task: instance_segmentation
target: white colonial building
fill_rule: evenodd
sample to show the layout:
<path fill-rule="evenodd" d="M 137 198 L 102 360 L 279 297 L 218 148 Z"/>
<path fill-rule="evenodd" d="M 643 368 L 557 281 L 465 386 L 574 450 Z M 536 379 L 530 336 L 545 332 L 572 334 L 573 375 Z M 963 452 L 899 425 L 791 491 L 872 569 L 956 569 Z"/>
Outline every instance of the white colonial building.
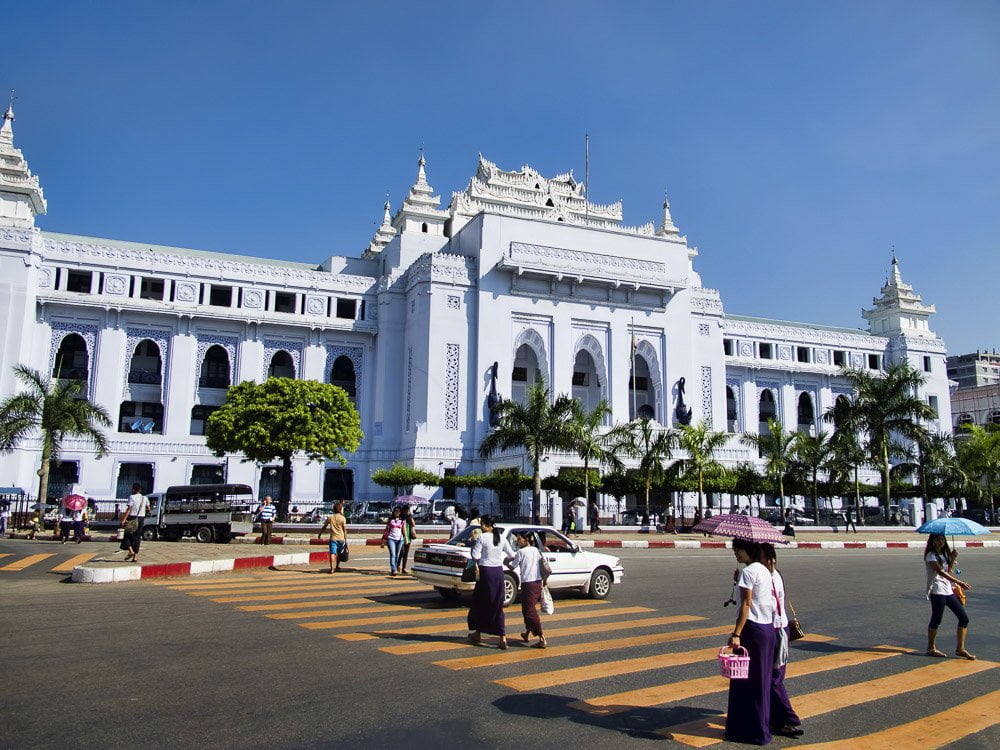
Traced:
<path fill-rule="evenodd" d="M 496 468 L 529 469 L 524 456 L 509 453 L 483 461 L 477 447 L 490 429 L 487 400 L 494 377 L 501 397 L 522 398 L 528 384 L 542 380 L 556 393 L 570 393 L 589 407 L 606 398 L 616 423 L 643 414 L 665 425 L 678 423 L 680 396 L 698 419 L 734 433 L 759 430 L 770 415 L 807 432 L 821 429 L 823 412 L 848 391 L 838 374 L 840 365 L 878 369 L 903 358 L 928 375 L 924 397 L 939 410 L 942 430 L 951 427 L 944 344 L 928 327 L 930 308 L 901 279 L 897 264 L 866 317 L 869 331 L 727 315 L 718 291 L 704 287 L 694 265 L 698 253 L 674 225 L 666 201 L 660 225 L 623 226 L 621 204 L 593 205 L 571 173 L 547 178 L 529 167 L 506 172 L 480 156 L 474 177 L 444 208 L 428 182 L 421 154 L 416 182 L 395 214 L 386 201 L 384 221 L 361 257 L 332 256 L 317 265 L 54 233 L 35 226 L 46 207 L 41 186 L 13 142 L 13 112 L 7 110 L 0 136 L 0 394 L 8 396 L 18 388 L 11 369 L 20 362 L 56 377 L 82 380 L 88 396 L 114 415 L 110 455 L 98 459 L 85 443 L 70 441 L 53 478 L 53 496 L 66 482 L 79 481 L 94 498 L 122 498 L 134 480 L 158 491 L 172 484 L 228 479 L 275 495 L 281 468 L 213 457 L 204 444 L 205 421 L 233 383 L 278 375 L 336 383 L 346 388 L 360 411 L 365 440 L 346 466 L 296 463 L 292 503 L 304 508 L 325 499 L 385 497 L 385 490 L 370 483 L 370 472 L 398 461 L 443 473 L 488 472 Z M 31 443 L 0 459 L 0 484 L 34 488 L 40 445 Z M 755 458 L 735 438 L 721 456 L 728 463 Z M 545 465 L 546 475 L 580 462 L 570 455 L 553 455 Z"/>

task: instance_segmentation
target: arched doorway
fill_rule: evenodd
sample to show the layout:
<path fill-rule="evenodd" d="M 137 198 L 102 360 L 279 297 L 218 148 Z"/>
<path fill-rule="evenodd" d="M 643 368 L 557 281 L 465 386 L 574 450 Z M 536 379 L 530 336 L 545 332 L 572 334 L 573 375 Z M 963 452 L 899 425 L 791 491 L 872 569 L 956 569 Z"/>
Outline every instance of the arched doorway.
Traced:
<path fill-rule="evenodd" d="M 229 356 L 225 348 L 219 345 L 213 345 L 207 350 L 201 367 L 199 385 L 208 388 L 227 388 L 231 385 Z"/>
<path fill-rule="evenodd" d="M 162 378 L 162 361 L 159 347 L 153 340 L 143 339 L 136 347 L 131 358 L 128 379 L 129 384 L 160 385 Z"/>
<path fill-rule="evenodd" d="M 349 398 L 353 403 L 356 397 L 356 376 L 353 361 L 345 355 L 341 355 L 334 361 L 330 377 L 330 383 L 342 388 L 346 391 Z"/>
<path fill-rule="evenodd" d="M 527 344 L 522 344 L 516 351 L 511 374 L 511 399 L 525 405 L 527 390 L 540 380 L 540 376 L 537 357 L 533 348 Z"/>
<path fill-rule="evenodd" d="M 295 370 L 293 361 L 291 355 L 287 352 L 283 350 L 279 350 L 272 357 L 268 370 L 268 378 L 274 377 L 287 378 L 295 378 Z"/>
<path fill-rule="evenodd" d="M 646 359 L 637 355 L 634 359 L 634 364 L 629 381 L 629 411 L 630 421 L 636 418 L 649 419 L 655 419 L 656 402 L 651 374 L 651 369 Z"/>
<path fill-rule="evenodd" d="M 813 435 L 815 431 L 815 414 L 812 399 L 809 393 L 802 392 L 798 398 L 797 413 L 797 421 L 798 431 L 805 434 Z"/>
<path fill-rule="evenodd" d="M 58 379 L 87 381 L 89 372 L 89 356 L 84 338 L 75 333 L 71 333 L 63 338 L 56 354 L 52 373 L 52 377 Z"/>
<path fill-rule="evenodd" d="M 759 402 L 759 415 L 758 434 L 764 435 L 768 434 L 769 430 L 768 420 L 777 419 L 777 412 L 775 399 L 771 389 L 765 389 L 761 391 Z"/>

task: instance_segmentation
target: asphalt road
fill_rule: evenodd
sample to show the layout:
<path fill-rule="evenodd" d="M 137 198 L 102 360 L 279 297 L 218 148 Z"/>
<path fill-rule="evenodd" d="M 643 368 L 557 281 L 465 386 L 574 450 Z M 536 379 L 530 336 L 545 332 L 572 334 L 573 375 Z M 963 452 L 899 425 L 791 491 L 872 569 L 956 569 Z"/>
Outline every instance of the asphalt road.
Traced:
<path fill-rule="evenodd" d="M 518 646 L 519 610 L 507 614 L 512 646 L 507 652 L 465 645 L 462 610 L 420 587 L 369 569 L 337 578 L 302 569 L 102 586 L 68 584 L 63 576 L 0 573 L 0 625 L 4 679 L 0 747 L 296 747 L 384 748 L 463 747 L 681 747 L 657 731 L 724 713 L 727 699 L 711 653 L 725 641 L 725 634 L 705 636 L 704 629 L 730 630 L 736 612 L 724 606 L 734 561 L 729 551 L 622 550 L 627 578 L 606 603 L 557 595 L 555 616 L 544 618 L 552 646 L 543 653 Z M 1000 550 L 965 550 L 960 567 L 974 587 L 968 608 L 972 621 L 969 647 L 980 657 L 973 674 L 969 662 L 922 657 L 928 613 L 921 556 L 917 550 L 794 550 L 780 560 L 791 598 L 811 639 L 794 645 L 791 667 L 808 673 L 787 679 L 793 703 L 808 715 L 802 740 L 774 739 L 778 748 L 859 737 L 852 746 L 870 747 L 876 738 L 897 747 L 997 748 L 1000 742 L 1000 671 L 986 662 L 1000 663 Z M 966 710 L 985 696 L 992 701 L 986 728 L 969 734 Z M 945 620 L 938 646 L 954 651 L 954 620 Z M 374 549 L 351 560 L 360 570 L 383 564 Z M 928 728 L 954 725 L 937 744 L 928 741 Z M 914 649 L 916 654 L 896 653 L 878 646 Z"/>

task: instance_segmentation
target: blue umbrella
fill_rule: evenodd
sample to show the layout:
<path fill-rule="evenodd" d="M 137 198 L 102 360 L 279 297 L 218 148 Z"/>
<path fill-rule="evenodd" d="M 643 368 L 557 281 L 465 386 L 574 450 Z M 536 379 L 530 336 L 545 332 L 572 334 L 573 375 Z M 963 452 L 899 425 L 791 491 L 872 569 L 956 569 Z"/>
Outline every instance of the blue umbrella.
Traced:
<path fill-rule="evenodd" d="M 917 533 L 934 534 L 941 534 L 950 536 L 961 535 L 978 535 L 991 533 L 989 529 L 972 520 L 959 517 L 943 517 L 926 522 L 917 529 Z"/>

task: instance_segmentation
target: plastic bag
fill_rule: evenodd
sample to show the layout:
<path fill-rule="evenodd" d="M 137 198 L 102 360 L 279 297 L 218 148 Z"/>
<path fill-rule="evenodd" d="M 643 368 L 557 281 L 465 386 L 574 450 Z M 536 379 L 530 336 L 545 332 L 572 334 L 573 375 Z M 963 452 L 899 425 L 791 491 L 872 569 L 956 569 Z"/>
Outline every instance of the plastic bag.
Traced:
<path fill-rule="evenodd" d="M 554 602 L 550 591 L 547 586 L 542 586 L 541 603 L 541 609 L 544 614 L 550 615 L 554 613 Z"/>

